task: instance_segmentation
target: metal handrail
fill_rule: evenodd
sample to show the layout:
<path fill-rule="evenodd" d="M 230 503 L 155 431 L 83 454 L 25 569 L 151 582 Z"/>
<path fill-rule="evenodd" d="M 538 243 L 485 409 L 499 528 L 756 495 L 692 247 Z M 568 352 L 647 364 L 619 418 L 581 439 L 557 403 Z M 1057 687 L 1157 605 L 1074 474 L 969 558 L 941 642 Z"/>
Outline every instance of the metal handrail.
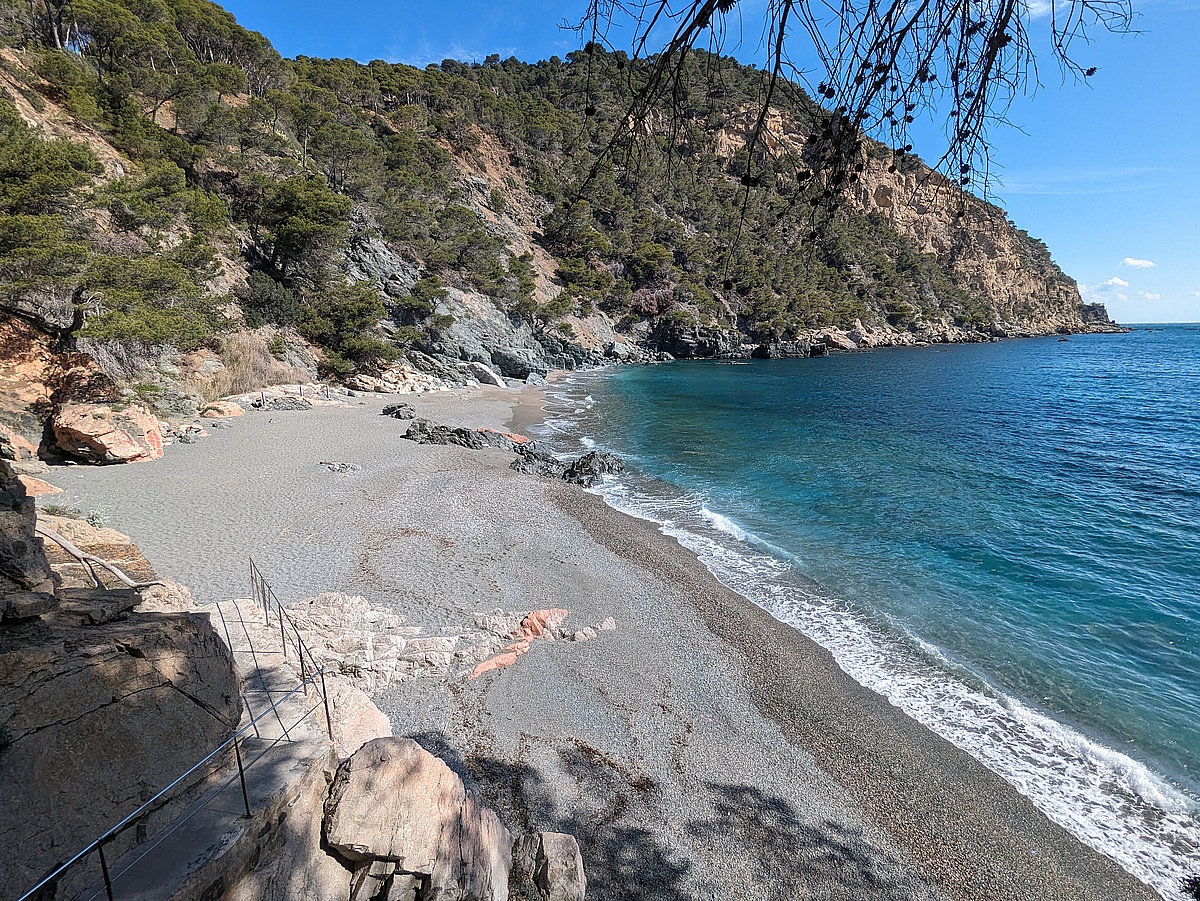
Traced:
<path fill-rule="evenodd" d="M 251 815 L 244 772 L 264 755 L 266 750 L 244 767 L 238 740 L 251 728 L 258 734 L 257 723 L 273 712 L 287 735 L 277 709 L 298 690 L 307 695 L 309 684 L 320 683 L 319 691 L 324 708 L 328 736 L 332 742 L 333 731 L 324 671 L 301 638 L 299 630 L 251 558 L 251 579 L 255 595 L 262 594 L 264 611 L 269 626 L 269 604 L 273 601 L 280 616 L 281 628 L 284 620 L 291 626 L 295 636 L 297 652 L 301 665 L 301 681 L 268 707 L 255 715 L 228 738 L 117 823 L 43 878 L 15 901 L 30 901 L 36 893 L 60 878 L 72 867 L 93 852 L 98 850 L 102 873 L 109 901 L 113 899 L 111 880 L 103 845 L 115 838 L 136 821 L 151 812 L 154 806 L 177 786 L 232 745 L 235 752 L 247 818 Z M 317 708 L 314 704 L 292 725 L 298 725 Z M 304 658 L 306 652 L 312 669 L 311 676 L 305 672 Z M 282 643 L 286 654 L 286 639 Z"/>
<path fill-rule="evenodd" d="M 153 805 L 189 776 L 223 751 L 235 744 L 242 734 L 256 725 L 257 721 L 271 712 L 293 694 L 303 688 L 306 683 L 301 683 L 289 690 L 286 694 L 257 716 L 239 729 L 228 739 L 196 763 L 115 825 L 111 827 L 66 862 L 62 864 L 15 901 L 27 901 L 38 891 L 65 873 L 69 868 L 108 841 L 116 837 L 135 821 L 145 815 Z M 313 682 L 323 676 L 323 671 L 314 674 L 306 681 Z M 316 707 L 312 707 L 301 719 L 306 718 Z"/>

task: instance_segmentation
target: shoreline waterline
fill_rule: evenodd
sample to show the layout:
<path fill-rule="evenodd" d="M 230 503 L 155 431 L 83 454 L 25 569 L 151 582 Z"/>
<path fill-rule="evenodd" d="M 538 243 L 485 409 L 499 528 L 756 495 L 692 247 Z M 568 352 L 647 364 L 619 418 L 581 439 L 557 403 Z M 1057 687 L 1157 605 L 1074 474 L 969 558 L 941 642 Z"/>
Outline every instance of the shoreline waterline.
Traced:
<path fill-rule="evenodd" d="M 162 573 L 190 585 L 200 600 L 244 594 L 244 556 L 252 553 L 285 601 L 333 590 L 363 595 L 435 635 L 470 627 L 482 612 L 549 606 L 567 607 L 577 628 L 614 616 L 618 628 L 586 643 L 541 641 L 511 667 L 473 681 L 416 678 L 379 690 L 376 699 L 400 734 L 413 735 L 463 771 L 492 806 L 533 830 L 570 831 L 579 835 L 589 869 L 589 898 L 683 901 L 770 899 L 809 895 L 838 901 L 877 897 L 896 900 L 1148 901 L 1151 890 L 1056 826 L 994 774 L 847 676 L 821 647 L 718 583 L 693 554 L 646 522 L 621 513 L 574 485 L 512 473 L 505 452 L 416 445 L 398 438 L 404 424 L 377 414 L 389 398 L 368 398 L 362 407 L 276 414 L 252 413 L 197 444 L 172 448 L 164 460 L 127 467 L 56 469 L 48 479 L 70 490 L 58 499 L 89 511 L 104 508 L 110 524 L 131 535 Z M 408 398 L 422 416 L 455 425 L 505 427 L 521 394 L 499 390 Z M 358 470 L 333 474 L 321 460 L 353 462 Z"/>
<path fill-rule="evenodd" d="M 873 623 L 870 614 L 840 601 L 793 570 L 788 552 L 761 538 L 712 505 L 711 501 L 633 470 L 594 491 L 614 509 L 642 519 L 692 553 L 721 584 L 828 651 L 847 674 L 995 772 L 1064 829 L 1170 899 L 1182 899 L 1181 880 L 1192 875 L 1200 849 L 1200 833 L 1195 798 L 1139 760 L 1119 751 L 1102 737 L 1038 709 L 1037 705 L 997 686 L 927 642 L 893 623 Z M 592 412 L 595 382 L 612 374 L 591 372 L 558 383 L 547 399 L 547 416 L 540 435 L 553 443 L 621 452 L 623 448 L 608 446 L 596 431 L 578 422 Z"/>

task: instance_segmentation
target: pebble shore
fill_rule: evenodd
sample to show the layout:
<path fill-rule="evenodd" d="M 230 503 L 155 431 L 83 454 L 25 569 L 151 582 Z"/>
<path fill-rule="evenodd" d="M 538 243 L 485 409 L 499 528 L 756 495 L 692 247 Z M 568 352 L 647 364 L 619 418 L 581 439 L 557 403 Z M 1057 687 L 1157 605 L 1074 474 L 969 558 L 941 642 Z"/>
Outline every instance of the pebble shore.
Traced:
<path fill-rule="evenodd" d="M 511 472 L 509 452 L 415 445 L 401 438 L 405 423 L 378 414 L 389 398 L 368 397 L 306 411 L 249 413 L 195 444 L 174 446 L 160 462 L 103 468 L 57 467 L 46 478 L 65 490 L 53 502 L 96 514 L 133 538 L 161 573 L 185 583 L 201 603 L 247 594 L 247 558 L 251 555 L 285 602 L 333 590 L 359 595 L 432 632 L 452 634 L 488 612 L 564 608 L 574 629 L 612 617 L 617 627 L 587 642 L 538 640 L 511 666 L 473 679 L 441 669 L 383 689 L 375 697 L 397 731 L 441 755 L 515 827 L 573 833 L 581 840 L 592 899 L 937 899 L 1037 901 L 1155 899 L 1157 894 L 1047 820 L 1011 786 L 844 674 L 824 650 L 716 582 L 694 557 L 651 525 L 619 513 L 576 486 Z M 523 430 L 538 417 L 538 393 L 495 388 L 407 397 L 421 416 L 446 424 Z M 334 472 L 326 462 L 354 464 Z"/>

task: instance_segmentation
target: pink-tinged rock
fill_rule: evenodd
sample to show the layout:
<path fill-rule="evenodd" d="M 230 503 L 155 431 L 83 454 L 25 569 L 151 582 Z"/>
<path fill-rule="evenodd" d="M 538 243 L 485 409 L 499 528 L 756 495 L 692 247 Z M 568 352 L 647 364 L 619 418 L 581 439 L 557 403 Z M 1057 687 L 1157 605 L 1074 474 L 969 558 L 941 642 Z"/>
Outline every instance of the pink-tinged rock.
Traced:
<path fill-rule="evenodd" d="M 504 651 L 478 664 L 468 676 L 468 680 L 472 680 L 488 672 L 511 666 L 519 657 L 527 652 L 532 641 L 539 638 L 553 638 L 555 633 L 569 614 L 568 610 L 556 608 L 531 611 L 525 616 L 511 637 L 515 639 Z"/>
<path fill-rule="evenodd" d="M 34 497 L 38 497 L 63 493 L 61 489 L 45 481 L 22 473 L 18 478 L 25 488 L 27 496 Z"/>
<path fill-rule="evenodd" d="M 515 637 L 541 637 L 548 631 L 552 631 L 560 627 L 569 614 L 568 610 L 557 608 L 552 608 L 533 611 L 526 615 L 522 621 Z"/>
<path fill-rule="evenodd" d="M 326 804 L 325 833 L 327 844 L 349 862 L 386 861 L 395 864 L 395 873 L 418 875 L 425 887 L 423 897 L 455 899 L 462 901 L 505 901 L 507 897 L 513 838 L 494 813 L 483 807 L 445 763 L 408 738 L 380 738 L 369 742 L 338 767 Z"/>
<path fill-rule="evenodd" d="M 365 693 L 356 687 L 349 680 L 336 679 L 329 681 L 328 690 L 335 749 L 340 757 L 349 757 L 370 740 L 392 736 L 392 727 L 388 718 Z"/>
<path fill-rule="evenodd" d="M 505 668 L 514 664 L 517 660 L 528 648 L 527 644 L 519 650 L 510 650 L 496 655 L 478 664 L 468 676 L 468 680 L 473 680 L 488 672 Z"/>
<path fill-rule="evenodd" d="M 144 408 L 134 405 L 118 410 L 99 404 L 67 404 L 55 413 L 52 423 L 58 447 L 70 455 L 87 462 L 100 463 L 142 462 L 161 458 L 163 454 L 163 440 L 158 420 Z"/>
<path fill-rule="evenodd" d="M 228 418 L 241 416 L 245 415 L 245 410 L 237 403 L 230 401 L 216 401 L 205 406 L 200 413 L 201 418 Z"/>

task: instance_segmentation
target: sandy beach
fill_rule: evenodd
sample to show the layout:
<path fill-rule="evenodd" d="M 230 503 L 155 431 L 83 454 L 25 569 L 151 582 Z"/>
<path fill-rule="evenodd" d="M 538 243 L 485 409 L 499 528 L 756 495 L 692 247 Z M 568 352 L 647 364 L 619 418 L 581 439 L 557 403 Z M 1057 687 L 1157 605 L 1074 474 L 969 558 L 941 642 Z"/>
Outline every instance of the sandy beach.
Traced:
<path fill-rule="evenodd" d="M 459 675 L 421 675 L 375 694 L 399 735 L 410 735 L 447 760 L 514 827 L 574 832 L 582 846 L 592 899 L 1046 899 L 1154 899 L 1157 894 L 1050 822 L 1007 783 L 845 675 L 823 649 L 716 582 L 691 554 L 649 524 L 613 510 L 577 486 L 512 472 L 510 452 L 416 445 L 401 438 L 407 423 L 378 414 L 394 397 L 358 397 L 347 406 L 247 414 L 195 444 L 172 446 L 160 462 L 103 468 L 57 467 L 46 478 L 66 491 L 48 501 L 96 514 L 137 542 L 161 574 L 185 583 L 200 603 L 247 594 L 247 558 L 252 556 L 283 600 L 296 600 L 330 590 L 359 594 L 429 630 L 453 632 L 492 610 L 568 609 L 567 627 L 580 629 L 612 616 L 617 626 L 588 642 L 538 641 L 514 665 L 469 681 Z M 526 430 L 540 415 L 538 392 L 492 389 L 401 398 L 425 417 L 446 424 Z M 353 463 L 351 472 L 334 472 L 322 462 Z"/>

